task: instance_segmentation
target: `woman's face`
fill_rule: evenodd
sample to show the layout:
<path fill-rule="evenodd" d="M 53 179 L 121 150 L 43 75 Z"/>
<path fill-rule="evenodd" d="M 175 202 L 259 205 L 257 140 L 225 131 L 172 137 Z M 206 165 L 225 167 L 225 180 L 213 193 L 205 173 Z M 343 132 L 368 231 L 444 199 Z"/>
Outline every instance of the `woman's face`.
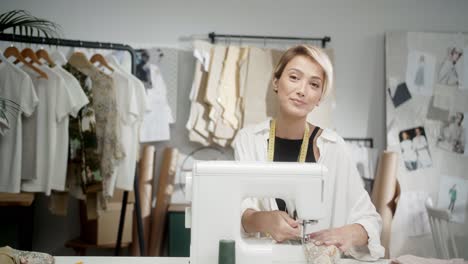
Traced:
<path fill-rule="evenodd" d="M 310 58 L 300 55 L 290 60 L 279 79 L 275 79 L 273 83 L 277 92 L 280 112 L 288 116 L 300 118 L 306 117 L 320 101 L 323 89 L 324 76 L 324 72 L 321 66 Z"/>

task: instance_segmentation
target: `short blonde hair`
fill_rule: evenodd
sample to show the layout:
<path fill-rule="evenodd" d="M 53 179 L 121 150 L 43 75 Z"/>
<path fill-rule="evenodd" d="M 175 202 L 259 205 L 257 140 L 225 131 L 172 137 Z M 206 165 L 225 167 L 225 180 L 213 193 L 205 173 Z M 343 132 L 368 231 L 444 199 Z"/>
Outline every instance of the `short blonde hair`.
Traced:
<path fill-rule="evenodd" d="M 286 66 L 294 57 L 299 56 L 304 56 L 309 58 L 318 63 L 322 68 L 325 74 L 324 79 L 322 95 L 322 100 L 327 98 L 331 94 L 333 87 L 333 67 L 331 62 L 327 54 L 321 48 L 314 46 L 302 44 L 290 48 L 283 54 L 276 67 L 274 71 L 273 78 L 279 80 Z"/>

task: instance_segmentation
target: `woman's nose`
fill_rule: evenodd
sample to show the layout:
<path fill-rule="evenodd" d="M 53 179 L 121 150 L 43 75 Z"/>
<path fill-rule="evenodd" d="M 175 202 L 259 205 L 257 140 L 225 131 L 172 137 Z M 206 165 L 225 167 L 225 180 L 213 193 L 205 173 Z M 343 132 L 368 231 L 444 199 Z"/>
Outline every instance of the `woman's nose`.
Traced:
<path fill-rule="evenodd" d="M 298 96 L 304 97 L 305 95 L 306 88 L 307 84 L 307 82 L 301 82 L 298 86 L 296 91 L 297 95 L 300 95 Z"/>

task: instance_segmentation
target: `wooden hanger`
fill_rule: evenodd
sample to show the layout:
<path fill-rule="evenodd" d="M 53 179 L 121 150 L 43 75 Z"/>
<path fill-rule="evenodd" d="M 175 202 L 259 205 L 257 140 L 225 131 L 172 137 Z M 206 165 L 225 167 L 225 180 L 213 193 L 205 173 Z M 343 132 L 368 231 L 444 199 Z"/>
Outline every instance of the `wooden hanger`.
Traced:
<path fill-rule="evenodd" d="M 94 67 L 88 60 L 85 54 L 81 52 L 74 52 L 70 57 L 68 61 L 73 67 L 80 69 L 90 69 L 93 67 Z"/>
<path fill-rule="evenodd" d="M 36 55 L 39 60 L 42 59 L 44 59 L 50 67 L 54 67 L 55 65 L 54 61 L 52 61 L 48 53 L 45 49 L 40 49 L 36 51 Z"/>
<path fill-rule="evenodd" d="M 21 51 L 21 54 L 25 59 L 28 58 L 30 59 L 32 63 L 35 63 L 39 65 L 43 65 L 42 64 L 37 57 L 34 51 L 30 48 L 26 48 Z"/>
<path fill-rule="evenodd" d="M 48 78 L 47 74 L 35 66 L 31 63 L 25 60 L 24 58 L 16 47 L 12 46 L 10 46 L 5 50 L 4 55 L 7 58 L 12 57 L 12 56 L 16 58 L 15 64 L 19 62 L 21 62 L 25 65 L 33 70 L 37 73 L 42 77 L 46 79 L 48 79 Z"/>
<path fill-rule="evenodd" d="M 90 62 L 94 64 L 96 62 L 97 62 L 102 66 L 106 67 L 108 69 L 113 72 L 114 70 L 107 62 L 104 57 L 100 54 L 96 53 L 98 54 L 95 54 L 91 57 Z"/>

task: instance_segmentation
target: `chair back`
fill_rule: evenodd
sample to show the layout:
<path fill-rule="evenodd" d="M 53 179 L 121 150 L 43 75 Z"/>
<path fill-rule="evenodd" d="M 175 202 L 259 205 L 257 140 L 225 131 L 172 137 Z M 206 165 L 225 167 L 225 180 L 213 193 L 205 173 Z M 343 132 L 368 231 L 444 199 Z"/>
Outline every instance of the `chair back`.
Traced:
<path fill-rule="evenodd" d="M 425 204 L 427 211 L 432 233 L 432 235 L 436 250 L 438 258 L 445 259 L 458 258 L 458 253 L 454 239 L 454 237 L 450 229 L 450 223 L 451 215 L 449 209 L 442 209 L 433 207 L 432 199 L 428 198 Z M 448 249 L 451 244 L 451 250 Z"/>

